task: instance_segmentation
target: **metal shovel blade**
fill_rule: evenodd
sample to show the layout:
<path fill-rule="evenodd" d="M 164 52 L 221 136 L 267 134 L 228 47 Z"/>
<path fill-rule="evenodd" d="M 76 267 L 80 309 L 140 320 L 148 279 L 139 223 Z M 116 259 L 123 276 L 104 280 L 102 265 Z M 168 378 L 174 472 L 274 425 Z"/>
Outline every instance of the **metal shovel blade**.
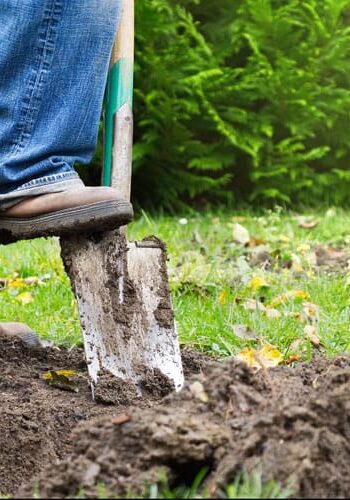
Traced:
<path fill-rule="evenodd" d="M 141 396 L 145 380 L 149 380 L 150 376 L 162 377 L 168 380 L 174 390 L 180 390 L 184 381 L 180 352 L 170 298 L 166 265 L 166 254 L 163 244 L 156 238 L 130 243 L 120 231 L 80 237 L 72 236 L 61 239 L 62 257 L 77 299 L 83 332 L 86 356 L 93 389 L 98 383 L 100 374 L 107 372 L 122 380 L 131 382 Z"/>

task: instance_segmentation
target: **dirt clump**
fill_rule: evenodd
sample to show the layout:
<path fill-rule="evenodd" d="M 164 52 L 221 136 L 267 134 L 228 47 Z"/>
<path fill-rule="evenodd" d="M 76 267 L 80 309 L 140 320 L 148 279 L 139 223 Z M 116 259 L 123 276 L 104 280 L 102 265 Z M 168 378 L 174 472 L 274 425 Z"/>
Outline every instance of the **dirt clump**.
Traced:
<path fill-rule="evenodd" d="M 261 470 L 263 481 L 274 479 L 293 490 L 295 496 L 303 498 L 345 498 L 350 490 L 349 467 L 350 463 L 350 360 L 347 356 L 329 360 L 319 358 L 308 364 L 299 364 L 296 368 L 282 367 L 255 374 L 237 361 L 197 363 L 197 373 L 188 374 L 186 386 L 181 393 L 170 395 L 143 408 L 138 404 L 115 408 L 113 415 L 96 416 L 77 425 L 71 436 L 70 454 L 57 461 L 52 461 L 33 479 L 19 489 L 18 496 L 32 497 L 33 490 L 39 491 L 42 497 L 69 498 L 81 491 L 89 498 L 96 498 L 100 484 L 104 483 L 108 496 L 122 496 L 127 492 L 142 493 L 147 485 L 158 482 L 161 474 L 166 472 L 171 488 L 184 483 L 191 484 L 199 471 L 207 466 L 208 472 L 204 486 L 214 496 L 241 471 Z"/>

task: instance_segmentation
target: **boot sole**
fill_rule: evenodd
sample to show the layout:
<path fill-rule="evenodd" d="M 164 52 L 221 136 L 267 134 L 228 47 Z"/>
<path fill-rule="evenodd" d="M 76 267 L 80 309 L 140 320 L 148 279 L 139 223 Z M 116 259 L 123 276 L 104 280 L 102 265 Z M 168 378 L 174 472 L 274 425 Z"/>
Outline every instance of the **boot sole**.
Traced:
<path fill-rule="evenodd" d="M 32 239 L 41 237 L 60 236 L 64 236 L 86 232 L 101 232 L 115 229 L 130 222 L 133 217 L 133 209 L 130 202 L 119 200 L 108 200 L 78 207 L 58 211 L 33 217 L 16 218 L 16 217 L 0 217 L 0 244 L 7 244 L 22 240 Z"/>

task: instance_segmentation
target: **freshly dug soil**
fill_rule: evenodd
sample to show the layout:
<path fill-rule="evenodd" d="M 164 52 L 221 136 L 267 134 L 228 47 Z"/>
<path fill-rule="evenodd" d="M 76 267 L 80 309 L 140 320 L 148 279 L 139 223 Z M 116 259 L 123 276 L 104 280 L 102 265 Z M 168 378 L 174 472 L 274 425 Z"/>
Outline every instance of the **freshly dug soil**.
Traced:
<path fill-rule="evenodd" d="M 75 496 L 82 489 L 87 497 L 97 497 L 100 483 L 105 483 L 107 495 L 117 497 L 130 490 L 138 494 L 149 484 L 157 482 L 162 471 L 167 472 L 170 486 L 192 482 L 200 469 L 209 467 L 205 485 L 213 496 L 240 471 L 261 469 L 264 481 L 272 478 L 292 488 L 295 496 L 306 498 L 346 498 L 350 490 L 350 358 L 344 357 L 328 360 L 319 357 L 309 364 L 278 368 L 256 374 L 232 359 L 224 363 L 210 361 L 191 351 L 185 351 L 183 356 L 188 383 L 181 393 L 161 397 L 162 391 L 145 399 L 128 401 L 124 393 L 118 406 L 92 403 L 81 350 L 30 349 L 20 342 L 0 339 L 0 386 L 2 401 L 0 412 L 0 492 L 13 494 L 17 497 L 32 498 L 34 492 L 44 498 L 67 498 Z M 79 393 L 69 392 L 50 385 L 42 379 L 42 373 L 51 369 L 72 369 L 78 372 Z"/>

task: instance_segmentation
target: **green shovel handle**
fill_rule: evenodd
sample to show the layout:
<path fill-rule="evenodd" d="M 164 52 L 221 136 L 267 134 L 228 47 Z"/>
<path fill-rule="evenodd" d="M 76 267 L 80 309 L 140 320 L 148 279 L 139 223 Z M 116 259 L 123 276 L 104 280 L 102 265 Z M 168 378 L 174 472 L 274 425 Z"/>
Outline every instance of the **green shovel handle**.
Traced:
<path fill-rule="evenodd" d="M 118 187 L 122 196 L 128 197 L 130 193 L 132 158 L 132 117 L 134 49 L 134 0 L 121 0 L 121 13 L 119 27 L 111 56 L 110 68 L 106 91 L 106 104 L 104 130 L 104 161 L 102 177 L 102 185 Z"/>

